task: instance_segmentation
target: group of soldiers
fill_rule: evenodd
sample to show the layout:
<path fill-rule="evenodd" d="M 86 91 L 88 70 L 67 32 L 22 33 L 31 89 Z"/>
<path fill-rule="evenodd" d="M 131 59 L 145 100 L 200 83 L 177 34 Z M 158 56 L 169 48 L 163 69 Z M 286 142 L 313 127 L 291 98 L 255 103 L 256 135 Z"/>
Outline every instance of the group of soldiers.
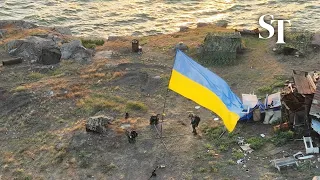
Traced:
<path fill-rule="evenodd" d="M 191 112 L 188 116 L 188 117 L 191 121 L 191 125 L 193 130 L 192 131 L 193 134 L 196 135 L 197 135 L 197 133 L 196 129 L 198 126 L 201 120 L 199 116 L 192 113 Z M 138 133 L 136 131 L 132 130 L 126 130 L 126 135 L 128 138 L 129 143 L 135 143 L 136 140 L 135 139 L 138 135 Z M 160 118 L 160 114 L 156 114 L 158 115 L 153 115 L 151 116 L 149 121 L 150 125 L 157 125 L 159 122 Z M 127 112 L 125 115 L 125 119 L 127 119 L 129 118 L 129 114 Z"/>

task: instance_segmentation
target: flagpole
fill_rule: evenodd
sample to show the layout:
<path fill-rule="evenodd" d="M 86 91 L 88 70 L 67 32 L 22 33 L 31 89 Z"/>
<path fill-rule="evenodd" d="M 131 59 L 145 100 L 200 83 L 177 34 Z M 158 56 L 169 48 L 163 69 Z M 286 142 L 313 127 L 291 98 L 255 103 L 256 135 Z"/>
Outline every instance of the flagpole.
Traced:
<path fill-rule="evenodd" d="M 172 73 L 173 67 L 175 63 L 177 53 L 178 49 L 175 49 L 175 55 L 172 67 L 171 72 L 168 83 L 167 88 L 165 95 L 164 103 L 163 106 L 162 117 L 161 126 L 160 137 L 162 137 L 163 131 L 163 124 L 162 126 L 164 119 L 164 115 L 166 114 L 164 114 L 166 106 L 167 99 L 169 90 L 168 86 L 169 87 L 170 80 L 172 76 Z"/>

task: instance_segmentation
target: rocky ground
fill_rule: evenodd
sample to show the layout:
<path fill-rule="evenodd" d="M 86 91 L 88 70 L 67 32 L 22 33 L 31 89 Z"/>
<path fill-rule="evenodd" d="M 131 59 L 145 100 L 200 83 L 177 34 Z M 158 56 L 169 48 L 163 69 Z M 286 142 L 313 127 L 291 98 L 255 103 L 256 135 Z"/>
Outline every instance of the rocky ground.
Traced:
<path fill-rule="evenodd" d="M 290 141 L 279 147 L 273 142 L 275 135 L 271 125 L 264 125 L 260 122 L 250 123 L 238 123 L 235 132 L 220 136 L 223 130 L 221 121 L 214 121 L 211 113 L 205 109 L 195 110 L 196 104 L 171 91 L 167 92 L 167 86 L 174 57 L 173 46 L 181 41 L 189 47 L 188 54 L 197 59 L 196 48 L 203 40 L 207 32 L 216 31 L 229 31 L 223 28 L 206 26 L 197 29 L 166 35 L 143 37 L 139 39 L 144 51 L 141 55 L 131 52 L 131 41 L 134 37 L 114 37 L 100 46 L 96 46 L 94 51 L 81 48 L 85 53 L 74 53 L 57 64 L 45 65 L 38 60 L 28 59 L 20 64 L 0 67 L 0 179 L 149 179 L 154 168 L 164 166 L 156 170 L 157 176 L 152 179 L 310 179 L 315 175 L 319 175 L 320 162 L 318 156 L 300 163 L 299 168 L 287 168 L 279 172 L 270 165 L 270 160 L 300 151 L 304 152 L 303 141 Z M 236 65 L 221 67 L 209 67 L 227 82 L 237 94 L 255 92 L 279 82 L 279 77 L 289 77 L 293 69 L 309 71 L 319 69 L 319 52 L 303 57 L 276 55 L 272 52 L 273 41 L 264 41 L 252 36 L 243 36 L 246 51 L 238 57 L 240 62 Z M 7 60 L 9 56 L 6 44 L 11 41 L 31 36 L 56 38 L 55 48 L 62 48 L 63 44 L 71 42 L 77 38 L 64 31 L 60 32 L 55 28 L 36 27 L 29 24 L 16 24 L 3 25 L 5 32 L 0 42 L 0 61 Z M 85 121 L 93 115 L 107 115 L 115 118 L 104 135 L 85 132 Z M 245 157 L 236 142 L 237 137 L 256 138 L 262 134 L 266 135 L 262 148 L 256 150 Z M 162 124 L 164 138 L 160 139 L 155 128 L 149 125 L 149 116 L 154 113 L 162 113 L 164 102 L 167 102 L 164 111 L 166 115 Z M 202 119 L 198 135 L 193 137 L 187 117 L 188 111 L 197 112 Z M 122 128 L 122 124 L 129 124 L 139 133 L 136 144 L 129 144 Z M 237 164 L 237 159 L 246 158 L 245 164 Z M 129 112 L 131 118 L 124 120 L 125 112 Z"/>

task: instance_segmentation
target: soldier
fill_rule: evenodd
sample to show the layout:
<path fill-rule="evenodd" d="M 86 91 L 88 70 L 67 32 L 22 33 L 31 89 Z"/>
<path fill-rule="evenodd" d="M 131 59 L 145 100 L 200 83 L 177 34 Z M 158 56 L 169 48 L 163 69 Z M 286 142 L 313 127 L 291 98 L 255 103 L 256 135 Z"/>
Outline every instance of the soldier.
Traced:
<path fill-rule="evenodd" d="M 150 118 L 150 125 L 154 125 L 153 124 L 157 125 L 159 121 L 159 118 L 160 114 L 156 114 L 158 115 L 152 115 Z"/>
<path fill-rule="evenodd" d="M 135 138 L 139 135 L 138 134 L 137 132 L 133 130 L 133 131 L 126 130 L 126 134 L 128 138 L 129 143 L 134 143 L 136 142 Z"/>
<path fill-rule="evenodd" d="M 191 119 L 191 123 L 193 130 L 194 131 L 192 131 L 194 135 L 197 135 L 196 127 L 198 127 L 200 121 L 200 117 L 196 115 L 195 116 L 193 113 L 189 114 L 188 118 L 189 117 Z"/>

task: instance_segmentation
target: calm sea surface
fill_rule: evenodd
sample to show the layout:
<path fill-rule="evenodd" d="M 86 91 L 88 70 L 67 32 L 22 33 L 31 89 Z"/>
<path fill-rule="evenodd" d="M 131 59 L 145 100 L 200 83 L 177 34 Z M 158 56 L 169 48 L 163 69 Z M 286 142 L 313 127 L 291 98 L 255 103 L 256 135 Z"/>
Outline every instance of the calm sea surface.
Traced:
<path fill-rule="evenodd" d="M 304 30 L 316 31 L 320 31 L 320 0 L 0 0 L 0 19 L 20 19 L 30 21 L 39 25 L 50 26 L 54 26 L 58 25 L 70 27 L 75 35 L 94 36 L 108 37 L 110 35 L 138 35 L 136 36 L 173 32 L 179 30 L 179 26 L 186 25 L 193 27 L 199 22 L 214 22 L 218 20 L 227 20 L 229 23 L 229 27 L 246 28 L 259 27 L 258 19 L 261 15 L 268 14 L 274 15 L 277 19 L 282 18 L 291 20 L 293 28 Z"/>

